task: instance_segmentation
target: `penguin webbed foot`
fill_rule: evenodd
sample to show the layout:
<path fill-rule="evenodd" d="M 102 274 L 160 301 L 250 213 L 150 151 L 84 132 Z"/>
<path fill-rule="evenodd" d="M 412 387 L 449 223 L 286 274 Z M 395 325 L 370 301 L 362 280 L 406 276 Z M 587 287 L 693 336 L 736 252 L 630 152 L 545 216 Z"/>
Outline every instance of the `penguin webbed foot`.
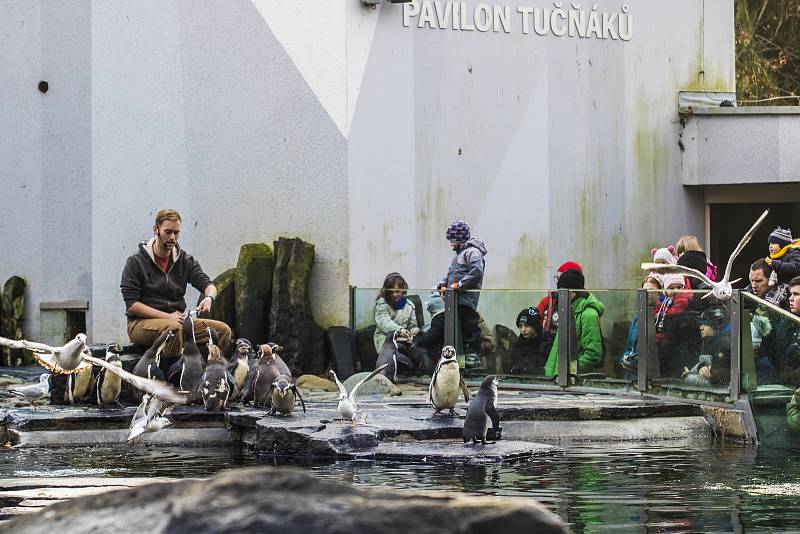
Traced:
<path fill-rule="evenodd" d="M 457 414 L 454 408 L 451 408 L 448 413 L 447 415 L 451 417 L 453 417 L 457 416 Z"/>

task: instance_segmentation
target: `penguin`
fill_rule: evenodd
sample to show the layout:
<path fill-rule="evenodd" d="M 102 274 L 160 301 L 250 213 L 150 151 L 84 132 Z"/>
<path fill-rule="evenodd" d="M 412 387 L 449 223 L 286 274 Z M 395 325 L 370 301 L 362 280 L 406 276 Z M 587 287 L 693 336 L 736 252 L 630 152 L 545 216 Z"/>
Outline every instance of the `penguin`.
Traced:
<path fill-rule="evenodd" d="M 500 420 L 496 409 L 498 377 L 490 375 L 484 379 L 476 396 L 469 402 L 463 430 L 463 439 L 466 444 L 470 439 L 475 443 L 479 441 L 485 445 L 488 426 L 490 418 L 494 431 L 495 439 L 500 439 L 501 435 Z"/>
<path fill-rule="evenodd" d="M 103 406 L 115 405 L 119 408 L 123 408 L 119 402 L 119 398 L 121 391 L 122 380 L 119 374 L 111 372 L 107 369 L 102 369 L 98 375 L 96 382 L 96 394 L 97 404 Z M 118 355 L 111 352 L 110 347 L 106 351 L 105 361 L 112 366 L 122 369 L 122 363 Z"/>
<path fill-rule="evenodd" d="M 440 359 L 434 371 L 429 387 L 429 399 L 435 410 L 434 415 L 438 415 L 443 409 L 449 409 L 449 416 L 456 416 L 455 405 L 458 399 L 459 389 L 464 394 L 465 402 L 469 402 L 469 391 L 461 376 L 454 346 L 446 345 L 442 350 Z"/>
<path fill-rule="evenodd" d="M 250 365 L 250 368 L 246 377 L 244 387 L 241 398 L 243 403 L 251 402 L 254 398 L 255 382 L 257 377 L 258 365 L 260 361 L 260 357 L 257 359 L 254 358 Z M 276 368 L 277 372 L 276 376 L 280 374 L 292 375 L 287 365 L 284 361 L 277 353 L 283 350 L 283 347 L 274 343 L 267 343 L 266 345 L 271 351 L 275 359 Z M 261 346 L 259 346 L 259 356 L 261 353 Z"/>
<path fill-rule="evenodd" d="M 271 396 L 271 406 L 270 415 L 275 415 L 276 412 L 285 415 L 291 415 L 294 406 L 299 398 L 304 414 L 306 411 L 305 404 L 298 390 L 293 382 L 292 377 L 281 373 L 270 388 Z"/>
<path fill-rule="evenodd" d="M 64 401 L 68 404 L 75 404 L 80 402 L 84 399 L 92 384 L 93 373 L 91 365 L 87 367 L 82 367 L 81 372 L 67 375 L 67 384 L 64 393 Z"/>
<path fill-rule="evenodd" d="M 164 381 L 165 377 L 159 366 L 162 353 L 166 346 L 175 336 L 175 332 L 169 329 L 165 329 L 145 352 L 136 364 L 133 371 L 134 375 L 146 378 Z"/>
<path fill-rule="evenodd" d="M 200 384 L 200 395 L 203 401 L 206 411 L 219 411 L 227 409 L 227 403 L 230 392 L 228 385 L 226 365 L 220 349 L 215 344 L 209 343 L 209 355 L 205 371 L 202 376 Z"/>
<path fill-rule="evenodd" d="M 399 336 L 399 330 L 388 334 L 380 351 L 377 357 L 376 364 L 376 368 L 383 368 L 381 373 L 394 383 L 397 381 L 398 364 L 402 364 L 411 369 L 416 368 L 411 359 L 400 351 L 400 345 L 410 346 L 410 340 Z"/>
<path fill-rule="evenodd" d="M 253 383 L 253 397 L 256 405 L 264 408 L 271 404 L 270 392 L 272 385 L 280 374 L 289 374 L 287 373 L 280 373 L 277 363 L 277 355 L 273 353 L 271 348 L 268 344 L 260 345 L 260 357 L 257 366 L 255 376 Z"/>
<path fill-rule="evenodd" d="M 194 320 L 192 314 L 187 314 L 183 324 L 183 349 L 181 357 L 177 362 L 179 375 L 178 384 L 181 392 L 188 392 L 188 403 L 192 404 L 198 401 L 199 388 L 204 370 L 203 365 L 203 359 L 196 342 L 194 331 Z"/>
<path fill-rule="evenodd" d="M 235 400 L 243 396 L 246 381 L 251 367 L 255 367 L 254 360 L 254 352 L 249 340 L 242 338 L 236 340 L 234 352 L 228 366 L 228 371 L 233 378 L 234 388 L 233 386 L 229 400 Z"/>

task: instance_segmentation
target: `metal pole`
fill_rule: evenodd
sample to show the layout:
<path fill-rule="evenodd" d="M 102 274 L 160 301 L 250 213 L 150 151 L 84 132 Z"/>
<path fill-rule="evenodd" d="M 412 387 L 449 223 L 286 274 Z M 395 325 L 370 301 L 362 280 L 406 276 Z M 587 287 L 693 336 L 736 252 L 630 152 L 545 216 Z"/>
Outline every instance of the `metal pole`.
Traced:
<path fill-rule="evenodd" d="M 741 318 L 741 296 L 739 290 L 733 290 L 731 301 L 731 310 L 730 314 L 731 326 L 731 359 L 730 396 L 731 400 L 735 401 L 739 399 L 741 391 Z"/>
<path fill-rule="evenodd" d="M 570 343 L 571 337 L 570 333 L 573 320 L 571 309 L 570 295 L 568 289 L 558 289 L 558 324 L 557 328 L 558 336 L 558 371 L 557 384 L 562 387 L 568 386 L 569 382 L 569 363 L 571 351 Z"/>
<path fill-rule="evenodd" d="M 456 326 L 458 318 L 455 297 L 455 292 L 451 289 L 447 289 L 444 294 L 444 302 L 445 306 L 444 315 L 444 322 L 445 326 L 444 335 L 444 344 L 456 347 Z"/>
<path fill-rule="evenodd" d="M 646 289 L 639 289 L 637 293 L 637 374 L 638 390 L 641 392 L 647 392 L 648 364 L 649 349 L 648 342 L 648 325 L 648 294 Z"/>

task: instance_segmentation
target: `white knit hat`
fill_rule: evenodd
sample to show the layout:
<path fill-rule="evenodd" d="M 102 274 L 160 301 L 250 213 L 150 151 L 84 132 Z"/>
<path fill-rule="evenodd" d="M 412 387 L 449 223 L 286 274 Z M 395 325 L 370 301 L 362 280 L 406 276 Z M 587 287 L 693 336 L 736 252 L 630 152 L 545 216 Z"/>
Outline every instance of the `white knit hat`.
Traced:
<path fill-rule="evenodd" d="M 676 264 L 677 260 L 673 254 L 674 250 L 673 246 L 666 247 L 657 249 L 653 249 L 652 253 L 654 262 L 658 262 L 658 260 L 662 260 L 669 264 Z"/>

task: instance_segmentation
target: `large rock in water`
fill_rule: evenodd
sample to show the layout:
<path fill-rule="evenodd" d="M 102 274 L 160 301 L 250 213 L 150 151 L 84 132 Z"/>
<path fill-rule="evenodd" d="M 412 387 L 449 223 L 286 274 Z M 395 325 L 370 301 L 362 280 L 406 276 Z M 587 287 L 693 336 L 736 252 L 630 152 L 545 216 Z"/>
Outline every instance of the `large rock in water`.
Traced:
<path fill-rule="evenodd" d="M 18 276 L 13 276 L 6 281 L 3 287 L 1 300 L 2 306 L 2 312 L 0 322 L 0 335 L 9 339 L 22 339 L 22 334 L 21 323 L 23 316 L 24 298 L 24 294 L 27 284 L 25 280 Z M 7 347 L 2 347 L 2 358 L 0 361 L 3 365 L 12 366 L 24 360 L 23 351 L 19 349 L 11 349 Z"/>
<path fill-rule="evenodd" d="M 218 292 L 217 297 L 211 311 L 209 318 L 215 320 L 221 321 L 227 324 L 232 329 L 234 337 L 237 337 L 236 312 L 235 306 L 236 270 L 234 267 L 225 271 L 212 280 Z M 203 299 L 204 297 L 200 295 L 198 301 Z"/>
<path fill-rule="evenodd" d="M 311 310 L 309 290 L 308 290 L 314 256 L 314 245 L 297 238 L 280 238 L 274 244 L 275 258 L 270 316 L 269 340 L 283 346 L 285 351 L 282 355 L 289 366 L 306 374 L 320 374 L 323 370 L 324 353 L 323 348 L 322 328 L 315 323 Z"/>
<path fill-rule="evenodd" d="M 270 302 L 272 290 L 274 257 L 271 247 L 264 243 L 250 243 L 242 245 L 240 249 L 236 270 L 235 296 L 236 320 L 236 328 L 237 336 L 244 337 L 257 344 L 266 343 L 268 333 Z"/>
<path fill-rule="evenodd" d="M 318 479 L 302 471 L 285 468 L 253 468 L 226 471 L 210 479 L 160 483 L 73 499 L 52 505 L 40 512 L 21 516 L 7 525 L 9 531 L 17 534 L 47 532 L 91 533 L 96 532 L 202 533 L 263 532 L 354 534 L 359 533 L 391 533 L 439 534 L 443 532 L 476 533 L 502 532 L 508 534 L 535 532 L 541 534 L 567 533 L 567 529 L 557 517 L 530 499 L 511 499 L 488 496 L 470 496 L 454 493 L 413 491 L 359 487 L 340 481 Z"/>

